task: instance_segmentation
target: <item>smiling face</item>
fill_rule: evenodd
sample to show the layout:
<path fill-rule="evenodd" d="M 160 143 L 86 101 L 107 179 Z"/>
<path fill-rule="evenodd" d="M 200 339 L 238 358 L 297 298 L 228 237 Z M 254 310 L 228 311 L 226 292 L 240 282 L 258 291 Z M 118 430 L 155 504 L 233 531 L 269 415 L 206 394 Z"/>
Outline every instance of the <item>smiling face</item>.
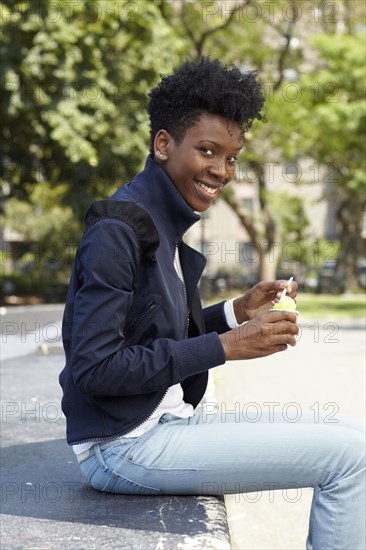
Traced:
<path fill-rule="evenodd" d="M 160 130 L 156 135 L 154 144 L 155 158 L 192 210 L 202 212 L 208 209 L 217 197 L 221 189 L 234 178 L 236 160 L 243 144 L 242 134 L 239 125 L 218 115 L 203 113 L 195 125 L 187 129 L 181 143 L 177 144 L 172 136 L 165 130 Z"/>

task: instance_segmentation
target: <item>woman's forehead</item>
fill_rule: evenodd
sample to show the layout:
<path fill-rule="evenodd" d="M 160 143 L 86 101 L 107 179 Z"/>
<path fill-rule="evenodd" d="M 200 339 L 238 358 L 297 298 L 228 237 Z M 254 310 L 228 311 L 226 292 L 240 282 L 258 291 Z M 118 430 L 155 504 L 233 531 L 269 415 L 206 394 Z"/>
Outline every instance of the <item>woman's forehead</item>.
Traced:
<path fill-rule="evenodd" d="M 240 125 L 235 122 L 218 115 L 207 113 L 203 113 L 198 121 L 186 131 L 185 138 L 192 139 L 207 140 L 215 143 L 219 145 L 229 143 L 237 149 L 241 148 L 243 144 L 243 137 Z"/>

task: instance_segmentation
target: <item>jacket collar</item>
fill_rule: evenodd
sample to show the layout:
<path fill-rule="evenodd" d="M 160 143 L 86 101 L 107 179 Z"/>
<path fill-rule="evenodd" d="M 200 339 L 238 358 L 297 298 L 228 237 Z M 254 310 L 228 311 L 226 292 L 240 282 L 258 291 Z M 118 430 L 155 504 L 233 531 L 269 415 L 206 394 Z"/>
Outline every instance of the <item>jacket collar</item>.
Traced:
<path fill-rule="evenodd" d="M 170 179 L 156 161 L 149 155 L 146 160 L 145 166 L 143 171 L 136 175 L 132 182 L 127 187 L 132 196 L 138 200 L 146 209 L 152 217 L 157 226 L 159 226 L 167 238 L 176 245 L 180 242 L 185 232 L 195 223 L 200 220 L 200 216 L 192 210 L 183 198 Z"/>

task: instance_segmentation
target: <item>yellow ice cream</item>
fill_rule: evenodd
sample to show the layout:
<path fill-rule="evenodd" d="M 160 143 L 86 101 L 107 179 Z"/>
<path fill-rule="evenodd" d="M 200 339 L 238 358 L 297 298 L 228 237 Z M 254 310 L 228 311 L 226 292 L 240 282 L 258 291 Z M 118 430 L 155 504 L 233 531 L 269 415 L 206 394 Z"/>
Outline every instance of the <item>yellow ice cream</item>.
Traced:
<path fill-rule="evenodd" d="M 275 310 L 283 310 L 292 311 L 297 313 L 296 308 L 296 302 L 290 297 L 285 295 L 281 301 L 280 303 L 276 303 L 273 307 L 272 309 Z"/>

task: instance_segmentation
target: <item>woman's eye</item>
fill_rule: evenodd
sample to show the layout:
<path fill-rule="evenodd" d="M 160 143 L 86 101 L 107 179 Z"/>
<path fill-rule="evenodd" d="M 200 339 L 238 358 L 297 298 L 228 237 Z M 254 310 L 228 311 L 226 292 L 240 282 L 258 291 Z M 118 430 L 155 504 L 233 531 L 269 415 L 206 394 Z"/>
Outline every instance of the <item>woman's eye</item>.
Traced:
<path fill-rule="evenodd" d="M 237 157 L 233 156 L 229 156 L 231 157 L 227 157 L 229 158 L 227 159 L 229 163 L 234 164 L 237 162 Z"/>
<path fill-rule="evenodd" d="M 214 153 L 213 152 L 210 148 L 203 147 L 202 146 L 201 151 L 210 156 L 213 156 Z"/>

